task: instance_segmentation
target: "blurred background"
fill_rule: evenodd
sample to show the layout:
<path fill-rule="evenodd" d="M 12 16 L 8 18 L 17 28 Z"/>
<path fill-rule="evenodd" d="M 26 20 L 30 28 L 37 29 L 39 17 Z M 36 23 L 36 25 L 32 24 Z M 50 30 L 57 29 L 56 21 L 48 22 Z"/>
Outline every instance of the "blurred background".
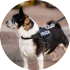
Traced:
<path fill-rule="evenodd" d="M 28 0 L 30 1 L 26 1 L 17 5 L 9 11 L 5 18 L 4 19 L 2 24 L 1 29 L 0 35 L 1 41 L 2 46 L 6 54 L 13 62 L 22 67 L 23 67 L 23 61 L 20 53 L 19 48 L 18 38 L 14 32 L 14 31 L 6 27 L 6 21 L 11 20 L 11 19 L 13 15 L 18 13 L 19 11 L 19 9 L 22 5 L 24 13 L 26 14 L 34 20 L 38 25 L 39 26 L 43 27 L 47 22 L 52 20 L 56 21 L 63 17 L 64 16 L 60 10 L 58 9 L 53 5 L 47 2 L 46 2 L 39 0 Z M 68 24 L 65 18 L 64 20 L 63 20 L 60 22 L 59 22 L 64 32 L 69 40 L 70 40 L 70 34 Z M 47 55 L 45 55 L 44 58 L 44 68 L 46 68 L 54 64 L 55 63 L 57 62 L 52 62 L 52 60 L 53 56 Z M 38 68 L 37 60 L 36 59 L 32 59 L 30 57 L 28 60 L 29 68 L 35 70 L 39 69 Z M 65 52 L 62 48 L 58 48 L 58 50 L 56 52 L 57 55 L 59 55 L 58 60 L 59 62 L 59 59 L 63 56 Z"/>

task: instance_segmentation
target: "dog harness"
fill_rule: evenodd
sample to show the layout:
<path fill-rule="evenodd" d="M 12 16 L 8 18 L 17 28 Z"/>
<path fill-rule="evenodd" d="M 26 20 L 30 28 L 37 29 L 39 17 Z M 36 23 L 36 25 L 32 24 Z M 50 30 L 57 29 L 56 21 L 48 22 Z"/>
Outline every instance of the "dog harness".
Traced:
<path fill-rule="evenodd" d="M 31 36 L 32 37 L 26 38 L 25 38 L 21 36 L 21 38 L 25 40 L 32 39 L 36 39 L 43 40 L 45 44 L 45 46 L 48 50 L 50 44 L 52 41 L 51 34 L 50 30 L 45 28 L 46 27 L 39 27 L 39 30 L 36 34 Z"/>
<path fill-rule="evenodd" d="M 48 31 L 45 27 L 39 27 L 39 31 L 34 35 L 30 36 L 32 37 L 25 38 L 21 36 L 21 38 L 26 40 L 31 39 L 35 39 L 36 38 L 41 39 L 45 41 L 47 41 L 46 38 L 49 39 L 51 37 L 51 33 L 49 29 Z"/>

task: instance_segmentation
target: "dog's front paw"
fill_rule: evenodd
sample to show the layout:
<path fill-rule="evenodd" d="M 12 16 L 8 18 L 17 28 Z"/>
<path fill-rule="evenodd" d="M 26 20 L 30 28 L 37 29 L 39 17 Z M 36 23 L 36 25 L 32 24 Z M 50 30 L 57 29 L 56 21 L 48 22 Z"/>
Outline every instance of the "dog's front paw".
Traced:
<path fill-rule="evenodd" d="M 23 69 L 27 69 L 28 70 L 28 67 L 23 67 Z"/>

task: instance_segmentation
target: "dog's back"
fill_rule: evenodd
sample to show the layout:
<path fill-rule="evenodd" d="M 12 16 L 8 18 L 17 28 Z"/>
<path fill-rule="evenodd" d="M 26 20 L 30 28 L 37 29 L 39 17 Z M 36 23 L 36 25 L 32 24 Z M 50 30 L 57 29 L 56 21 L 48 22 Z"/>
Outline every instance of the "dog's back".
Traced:
<path fill-rule="evenodd" d="M 55 27 L 49 29 L 51 33 L 51 42 L 47 42 L 50 44 L 48 49 L 50 49 L 50 52 L 49 50 L 48 54 L 52 52 L 53 50 L 54 52 L 54 50 L 58 45 L 62 43 L 62 45 L 63 43 L 66 49 L 67 47 L 69 43 L 69 42 L 61 27 L 59 23 L 58 22 L 55 26 Z M 55 21 L 51 21 L 47 23 L 49 25 L 53 22 Z"/>

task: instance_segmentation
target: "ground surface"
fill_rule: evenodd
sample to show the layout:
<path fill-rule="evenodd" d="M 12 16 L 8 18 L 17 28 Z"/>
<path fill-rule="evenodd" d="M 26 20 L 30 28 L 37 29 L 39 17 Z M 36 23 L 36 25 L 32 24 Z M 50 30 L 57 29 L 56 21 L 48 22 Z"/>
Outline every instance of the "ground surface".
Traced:
<path fill-rule="evenodd" d="M 23 67 L 23 62 L 19 49 L 18 39 L 16 35 L 15 34 L 11 29 L 7 28 L 5 24 L 6 20 L 10 20 L 12 15 L 19 12 L 17 11 L 19 10 L 13 10 L 9 12 L 5 18 L 3 22 L 3 25 L 2 26 L 0 35 L 1 39 L 2 46 L 4 50 L 7 55 L 13 62 L 22 67 Z M 27 15 L 31 17 L 39 26 L 44 26 L 44 24 L 53 19 L 56 20 L 61 19 L 59 18 L 63 17 L 63 15 L 59 10 L 55 9 L 42 8 L 38 6 L 35 7 L 25 8 L 24 11 Z M 46 68 L 56 63 L 57 62 L 53 62 L 51 61 L 53 57 L 49 55 L 45 55 L 44 58 L 44 68 Z M 64 18 L 64 20 L 60 22 L 61 26 L 62 26 L 63 30 L 70 41 L 70 35 L 68 25 L 66 20 Z M 38 68 L 37 60 L 35 59 L 33 59 L 29 58 L 28 60 L 29 68 L 33 70 L 37 70 Z M 58 57 L 58 60 L 63 56 L 65 52 L 64 51 L 62 48 L 58 48 L 57 52 L 55 53 L 61 57 Z"/>

